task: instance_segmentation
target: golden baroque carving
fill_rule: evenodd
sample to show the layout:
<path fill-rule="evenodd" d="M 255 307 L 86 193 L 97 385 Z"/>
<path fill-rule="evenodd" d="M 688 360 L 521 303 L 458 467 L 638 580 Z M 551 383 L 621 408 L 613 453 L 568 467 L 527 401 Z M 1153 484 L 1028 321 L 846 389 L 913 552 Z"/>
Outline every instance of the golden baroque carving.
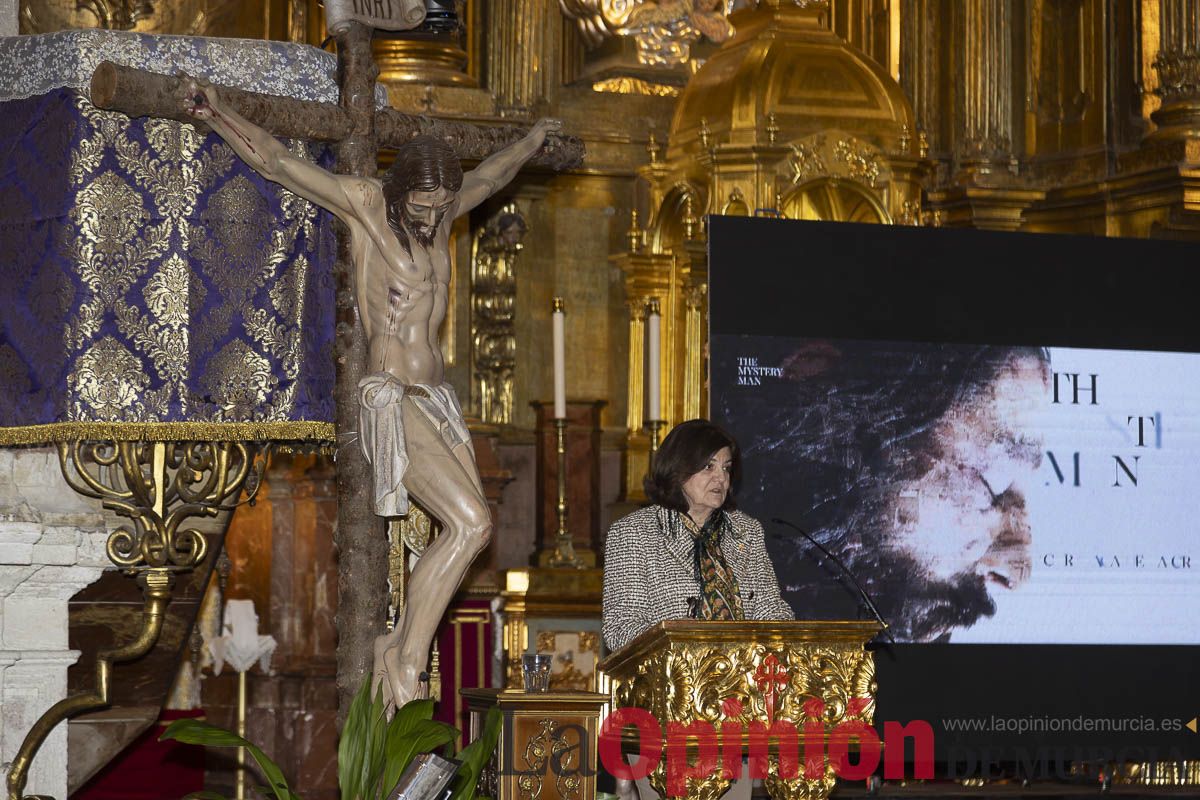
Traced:
<path fill-rule="evenodd" d="M 551 690 L 585 691 L 589 689 L 591 674 L 585 674 L 575 666 L 575 657 L 571 650 L 555 656 L 562 666 L 560 670 L 551 674 L 550 679 L 550 686 Z"/>
<path fill-rule="evenodd" d="M 578 800 L 580 794 L 581 776 L 575 769 L 580 742 L 573 746 L 566 741 L 565 732 L 553 718 L 539 719 L 537 733 L 528 739 L 523 757 L 528 769 L 521 774 L 518 780 L 519 797 L 523 800 L 539 800 L 543 787 L 543 777 L 547 772 L 547 761 L 552 758 L 562 767 L 556 771 L 556 788 L 561 800 Z"/>
<path fill-rule="evenodd" d="M 822 701 L 821 723 L 828 729 L 846 721 L 872 724 L 876 689 L 873 657 L 861 648 L 819 644 L 778 647 L 761 641 L 727 648 L 700 642 L 678 644 L 650 656 L 631 679 L 613 678 L 616 707 L 640 707 L 661 721 L 705 721 L 716 727 L 727 721 L 739 722 L 743 728 L 753 721 L 783 720 L 791 723 L 801 732 L 807 720 L 805 704 L 816 699 Z M 822 777 L 780 778 L 778 758 L 771 758 L 764 783 L 772 797 L 793 799 L 827 797 L 835 781 L 832 765 L 827 763 Z M 730 784 L 717 772 L 702 780 L 689 779 L 689 797 L 710 799 L 718 797 Z M 661 762 L 649 777 L 652 787 L 665 796 L 665 767 Z"/>
<path fill-rule="evenodd" d="M 703 37 L 720 44 L 732 36 L 733 28 L 726 16 L 735 4 L 730 0 L 560 0 L 560 8 L 566 17 L 575 21 L 588 46 L 594 48 L 606 39 L 619 36 L 632 38 L 636 45 L 639 63 L 650 66 L 675 66 L 686 63 L 691 57 L 691 46 Z"/>
<path fill-rule="evenodd" d="M 1155 91 L 1162 99 L 1164 104 L 1196 99 L 1200 98 L 1200 53 L 1160 53 L 1152 64 L 1159 76 L 1159 86 Z"/>
<path fill-rule="evenodd" d="M 849 176 L 863 181 L 875 188 L 882 169 L 878 155 L 874 148 L 851 139 L 846 139 L 838 142 L 834 148 L 834 156 L 837 161 L 846 165 Z"/>
<path fill-rule="evenodd" d="M 509 202 L 474 235 L 471 272 L 471 322 L 473 398 L 478 405 L 479 415 L 484 422 L 495 424 L 510 424 L 513 417 L 513 386 L 516 361 L 516 337 L 515 320 L 516 293 L 515 265 L 529 224 L 515 204 Z"/>
<path fill-rule="evenodd" d="M 920 201 L 905 200 L 899 213 L 896 218 L 896 224 L 910 226 L 920 226 L 924 223 Z"/>
<path fill-rule="evenodd" d="M 828 175 L 828 169 L 819 151 L 823 148 L 825 139 L 824 135 L 819 134 L 810 141 L 792 145 L 792 155 L 789 161 L 789 166 L 793 173 L 792 182 L 797 184 L 804 183 L 814 178 Z"/>
<path fill-rule="evenodd" d="M 261 38 L 263 34 L 261 25 L 262 11 L 256 15 L 243 12 L 240 0 L 173 0 L 169 2 L 151 2 L 147 0 L 21 0 L 20 5 L 20 26 L 22 34 L 36 34 L 75 29 L 96 28 L 115 30 L 133 30 L 140 33 L 167 34 L 197 36 L 233 36 Z"/>
<path fill-rule="evenodd" d="M 639 78 L 627 77 L 614 77 L 593 83 L 592 87 L 593 91 L 603 93 L 630 94 L 667 97 L 677 97 L 681 92 L 680 87 L 651 82 Z"/>
<path fill-rule="evenodd" d="M 557 668 L 552 670 L 549 683 L 551 690 L 565 690 L 588 691 L 593 684 L 595 658 L 599 653 L 599 635 L 594 631 L 565 632 L 547 631 L 539 631 L 537 637 L 536 652 L 553 655 Z M 575 636 L 575 646 L 571 648 L 571 641 L 568 637 L 564 643 L 558 640 L 559 632 L 565 637 Z M 576 665 L 577 655 L 589 671 L 585 673 Z M 591 659 L 585 658 L 588 653 L 593 654 Z"/>
<path fill-rule="evenodd" d="M 615 35 L 617 30 L 624 25 L 633 9 L 641 4 L 642 0 L 559 0 L 560 10 L 565 17 L 575 21 L 588 47 L 593 48 Z"/>
<path fill-rule="evenodd" d="M 673 30 L 693 36 L 688 46 L 702 36 L 720 44 L 735 32 L 727 17 L 735 10 L 756 5 L 758 0 L 559 0 L 560 9 L 564 16 L 575 22 L 589 48 L 597 47 L 606 39 L 616 36 L 637 35 L 639 31 L 655 26 L 662 32 Z M 791 0 L 792 4 L 802 8 L 828 8 L 828 0 Z"/>
<path fill-rule="evenodd" d="M 98 27 L 106 29 L 132 30 L 139 21 L 154 14 L 153 4 L 147 0 L 139 0 L 135 3 L 128 0 L 117 0 L 113 2 L 106 0 L 78 0 L 76 6 L 78 10 L 87 10 L 96 16 Z"/>
<path fill-rule="evenodd" d="M 434 535 L 434 522 L 425 510 L 416 504 L 410 504 L 410 512 L 400 520 L 400 531 L 403 544 L 418 556 L 424 553 Z"/>
<path fill-rule="evenodd" d="M 791 145 L 792 153 L 788 161 L 792 184 L 799 185 L 822 177 L 848 178 L 875 188 L 889 181 L 891 177 L 890 168 L 879 150 L 871 144 L 849 135 L 836 138 L 825 134 L 816 134 L 811 137 Z"/>
<path fill-rule="evenodd" d="M 1009 158 L 1012 148 L 1011 140 L 1007 135 L 999 134 L 970 137 L 961 142 L 956 150 L 959 157 L 964 160 L 1000 160 Z"/>
<path fill-rule="evenodd" d="M 410 552 L 419 557 L 424 553 L 432 540 L 440 531 L 440 525 L 420 506 L 413 502 L 407 515 L 389 521 L 389 570 L 388 574 L 389 592 L 389 626 L 403 610 L 407 599 L 408 562 Z"/>
<path fill-rule="evenodd" d="M 728 216 L 750 216 L 750 210 L 745 197 L 740 187 L 735 186 L 731 191 L 725 205 L 722 210 L 722 214 Z"/>

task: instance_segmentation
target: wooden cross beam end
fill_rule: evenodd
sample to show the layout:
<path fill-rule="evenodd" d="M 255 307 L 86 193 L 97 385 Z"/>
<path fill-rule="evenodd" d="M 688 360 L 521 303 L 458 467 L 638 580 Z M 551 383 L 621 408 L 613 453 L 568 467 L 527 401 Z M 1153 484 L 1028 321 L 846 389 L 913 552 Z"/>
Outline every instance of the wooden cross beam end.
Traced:
<path fill-rule="evenodd" d="M 280 137 L 332 142 L 340 141 L 351 133 L 351 124 L 344 110 L 336 105 L 263 94 L 217 85 L 220 96 L 232 109 L 250 122 Z M 120 112 L 132 117 L 154 116 L 206 127 L 183 110 L 180 95 L 180 86 L 186 75 L 171 76 L 107 62 L 97 65 L 91 81 L 91 101 L 96 107 Z M 451 146 L 461 159 L 479 161 L 517 141 L 527 133 L 527 129 L 511 125 L 480 125 L 408 114 L 389 108 L 376 111 L 375 130 L 379 147 L 394 149 L 416 135 L 427 134 L 441 139 Z M 579 167 L 583 163 L 584 146 L 579 137 L 551 134 L 542 149 L 528 164 L 558 171 Z"/>

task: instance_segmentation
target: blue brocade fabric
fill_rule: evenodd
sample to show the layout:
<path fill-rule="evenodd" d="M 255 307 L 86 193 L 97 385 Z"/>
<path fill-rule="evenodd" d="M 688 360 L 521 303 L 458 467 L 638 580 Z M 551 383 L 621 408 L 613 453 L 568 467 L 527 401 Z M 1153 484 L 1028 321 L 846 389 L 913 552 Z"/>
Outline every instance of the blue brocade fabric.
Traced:
<path fill-rule="evenodd" d="M 101 429 L 126 438 L 291 439 L 332 438 L 335 240 L 331 215 L 254 173 L 216 136 L 173 121 L 130 118 L 96 109 L 78 90 L 65 88 L 0 104 L 0 445 L 89 437 Z M 325 147 L 290 143 L 293 153 L 328 167 L 332 160 Z M 169 437 L 153 435 L 161 423 L 188 423 Z"/>

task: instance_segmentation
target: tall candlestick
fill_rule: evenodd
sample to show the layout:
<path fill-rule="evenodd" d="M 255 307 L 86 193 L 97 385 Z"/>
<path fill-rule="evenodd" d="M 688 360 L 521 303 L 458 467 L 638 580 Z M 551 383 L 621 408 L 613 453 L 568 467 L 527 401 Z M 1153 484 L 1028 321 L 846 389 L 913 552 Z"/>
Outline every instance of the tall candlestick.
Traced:
<path fill-rule="evenodd" d="M 553 337 L 554 402 L 554 419 L 566 419 L 565 380 L 565 304 L 563 298 L 555 297 L 553 301 L 552 325 Z"/>
<path fill-rule="evenodd" d="M 238 737 L 245 738 L 246 733 L 246 671 L 239 671 L 238 684 L 238 695 L 236 723 Z M 245 786 L 246 782 L 245 763 L 245 747 L 237 747 L 237 765 L 235 791 L 235 800 L 245 800 L 246 796 Z"/>
<path fill-rule="evenodd" d="M 574 549 L 573 538 L 568 529 L 567 516 L 568 509 L 566 493 L 566 474 L 567 468 L 565 439 L 567 423 L 565 417 L 554 420 L 556 431 L 557 479 L 557 503 L 556 507 L 558 528 L 555 539 L 555 549 L 548 564 L 553 567 L 561 567 L 584 568 Z"/>
<path fill-rule="evenodd" d="M 659 301 L 653 297 L 649 302 L 647 313 L 648 359 L 646 382 L 647 404 L 647 421 L 658 421 L 662 419 L 661 396 L 661 315 Z"/>

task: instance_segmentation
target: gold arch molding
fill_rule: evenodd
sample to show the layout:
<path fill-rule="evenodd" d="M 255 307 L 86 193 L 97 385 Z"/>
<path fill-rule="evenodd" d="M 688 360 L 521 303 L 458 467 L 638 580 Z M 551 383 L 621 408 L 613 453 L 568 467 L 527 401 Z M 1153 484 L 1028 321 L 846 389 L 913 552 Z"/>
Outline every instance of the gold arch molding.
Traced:
<path fill-rule="evenodd" d="M 789 219 L 886 224 L 890 225 L 893 221 L 880 200 L 869 188 L 853 180 L 834 177 L 824 177 L 807 182 L 789 191 L 782 198 L 783 216 Z"/>
<path fill-rule="evenodd" d="M 697 233 L 707 206 L 707 193 L 704 188 L 689 181 L 679 181 L 667 192 L 659 208 L 652 234 L 652 247 L 655 252 L 666 252 L 673 246 L 694 237 Z"/>

